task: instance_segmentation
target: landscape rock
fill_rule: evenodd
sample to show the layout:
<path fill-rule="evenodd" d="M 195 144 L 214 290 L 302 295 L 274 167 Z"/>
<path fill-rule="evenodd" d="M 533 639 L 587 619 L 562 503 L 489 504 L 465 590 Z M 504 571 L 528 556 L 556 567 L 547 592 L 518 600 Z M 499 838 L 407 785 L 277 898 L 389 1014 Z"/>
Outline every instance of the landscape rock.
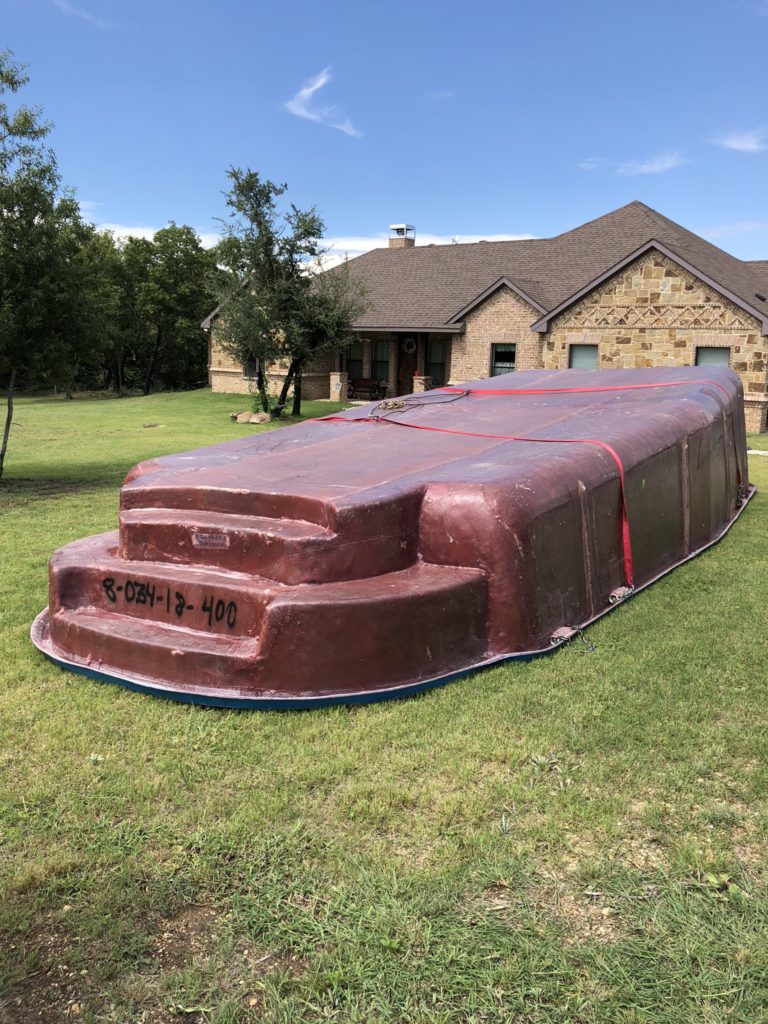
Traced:
<path fill-rule="evenodd" d="M 251 420 L 251 412 L 240 412 L 236 417 L 236 423 L 249 423 Z"/>
<path fill-rule="evenodd" d="M 250 423 L 259 424 L 267 423 L 271 421 L 271 416 L 269 413 L 261 412 L 259 413 L 255 413 L 250 416 Z"/>

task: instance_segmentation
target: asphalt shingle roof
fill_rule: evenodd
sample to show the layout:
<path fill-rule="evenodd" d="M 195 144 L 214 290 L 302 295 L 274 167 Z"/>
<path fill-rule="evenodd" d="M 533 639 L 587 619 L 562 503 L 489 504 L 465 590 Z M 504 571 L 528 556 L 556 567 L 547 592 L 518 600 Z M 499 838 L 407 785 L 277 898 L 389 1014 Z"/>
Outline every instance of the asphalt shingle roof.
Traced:
<path fill-rule="evenodd" d="M 654 239 L 768 320 L 768 302 L 756 296 L 768 294 L 768 261 L 743 262 L 641 203 L 636 201 L 560 235 L 547 239 L 422 246 L 402 249 L 378 248 L 349 261 L 349 273 L 364 280 L 368 290 L 369 309 L 354 325 L 360 328 L 437 330 L 501 278 L 507 277 L 517 288 L 545 310 L 552 310 L 648 242 Z"/>

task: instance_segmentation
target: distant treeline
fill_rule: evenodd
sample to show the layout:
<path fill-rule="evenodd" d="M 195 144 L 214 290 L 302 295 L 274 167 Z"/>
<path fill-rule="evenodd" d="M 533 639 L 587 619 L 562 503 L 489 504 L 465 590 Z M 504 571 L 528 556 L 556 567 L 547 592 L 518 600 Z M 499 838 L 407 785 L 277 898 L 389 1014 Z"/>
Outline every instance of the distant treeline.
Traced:
<path fill-rule="evenodd" d="M 215 250 L 205 250 L 193 228 L 172 224 L 158 231 L 151 240 L 132 236 L 123 241 L 80 221 L 67 261 L 69 273 L 58 277 L 55 297 L 57 315 L 51 319 L 50 334 L 58 335 L 58 343 L 41 345 L 40 359 L 19 360 L 16 389 L 20 391 L 58 391 L 70 396 L 74 390 L 111 390 L 118 394 L 195 388 L 207 384 L 207 337 L 199 325 L 216 304 L 216 294 L 222 272 L 217 266 Z M 5 390 L 8 372 L 0 371 L 0 389 Z M 71 223 L 61 230 L 71 231 Z"/>

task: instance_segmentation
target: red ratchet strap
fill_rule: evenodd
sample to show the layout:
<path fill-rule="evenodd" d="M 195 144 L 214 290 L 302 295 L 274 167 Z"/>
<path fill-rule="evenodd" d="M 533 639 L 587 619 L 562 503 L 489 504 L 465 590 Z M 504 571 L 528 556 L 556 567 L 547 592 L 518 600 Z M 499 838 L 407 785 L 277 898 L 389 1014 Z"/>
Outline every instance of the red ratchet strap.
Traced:
<path fill-rule="evenodd" d="M 680 381 L 651 383 L 627 385 L 611 385 L 584 387 L 549 388 L 533 389 L 469 389 L 456 386 L 446 386 L 434 389 L 435 391 L 465 394 L 476 396 L 493 395 L 528 395 L 532 394 L 541 395 L 569 393 L 607 392 L 618 391 L 654 389 L 690 385 L 708 384 L 721 390 L 731 403 L 731 397 L 726 389 L 718 382 L 710 380 L 682 380 Z"/>
<path fill-rule="evenodd" d="M 592 439 L 559 439 L 528 437 L 511 435 L 483 433 L 417 424 L 387 418 L 371 417 L 348 418 L 340 416 L 319 417 L 315 422 L 331 421 L 347 423 L 362 423 L 385 424 L 425 431 L 480 438 L 551 444 L 569 444 L 582 443 L 598 446 L 610 454 L 618 469 L 620 487 L 621 529 L 625 581 L 628 588 L 632 589 L 634 585 L 633 559 L 625 489 L 625 477 L 623 464 L 617 452 L 605 442 Z"/>
<path fill-rule="evenodd" d="M 732 414 L 732 397 L 725 387 L 717 381 L 706 379 L 704 380 L 688 380 L 628 385 L 610 385 L 586 387 L 527 389 L 469 389 L 453 386 L 446 386 L 433 390 L 445 393 L 467 394 L 475 397 L 507 395 L 538 395 L 601 392 L 625 391 L 677 387 L 687 385 L 709 385 L 720 390 L 728 401 L 728 407 Z M 742 487 L 742 477 L 735 434 L 732 424 L 731 429 L 734 447 L 737 489 Z"/>
<path fill-rule="evenodd" d="M 376 416 L 353 418 L 333 415 L 319 418 L 315 422 L 330 421 L 348 423 L 363 423 L 386 424 L 424 431 L 497 440 L 552 444 L 589 444 L 601 448 L 611 456 L 617 466 L 620 492 L 621 534 L 625 581 L 628 588 L 634 588 L 634 570 L 630 531 L 625 489 L 625 476 L 623 464 L 617 452 L 605 442 L 595 439 L 565 439 L 543 438 L 474 432 L 407 422 Z M 707 384 L 717 388 L 724 394 L 732 411 L 732 400 L 728 391 L 717 381 L 707 380 L 679 380 L 681 381 L 626 385 L 611 385 L 588 387 L 525 389 L 469 389 L 458 387 L 444 387 L 434 390 L 441 393 L 453 393 L 477 397 L 507 395 L 543 395 L 641 390 Z M 742 481 L 735 435 L 731 424 L 736 460 L 737 487 L 741 488 Z"/>

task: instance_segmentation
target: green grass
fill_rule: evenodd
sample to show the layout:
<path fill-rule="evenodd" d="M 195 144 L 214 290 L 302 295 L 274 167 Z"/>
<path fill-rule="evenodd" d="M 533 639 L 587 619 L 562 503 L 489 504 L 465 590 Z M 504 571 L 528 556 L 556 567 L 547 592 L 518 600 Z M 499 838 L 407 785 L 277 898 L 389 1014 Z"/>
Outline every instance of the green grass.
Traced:
<path fill-rule="evenodd" d="M 40 657 L 27 640 L 30 622 L 46 601 L 46 561 L 52 550 L 74 538 L 116 526 L 119 480 L 137 460 L 252 432 L 226 418 L 244 400 L 201 392 L 121 401 L 20 401 L 0 504 L 0 1022 L 249 1022 L 504 1022 L 610 1024 L 768 1022 L 768 714 L 765 634 L 768 573 L 768 501 L 759 493 L 725 541 L 588 630 L 597 650 L 583 656 L 576 645 L 546 659 L 490 670 L 413 700 L 292 714 L 220 712 L 163 702 L 64 673 Z M 752 481 L 768 490 L 768 459 L 753 459 Z"/>

